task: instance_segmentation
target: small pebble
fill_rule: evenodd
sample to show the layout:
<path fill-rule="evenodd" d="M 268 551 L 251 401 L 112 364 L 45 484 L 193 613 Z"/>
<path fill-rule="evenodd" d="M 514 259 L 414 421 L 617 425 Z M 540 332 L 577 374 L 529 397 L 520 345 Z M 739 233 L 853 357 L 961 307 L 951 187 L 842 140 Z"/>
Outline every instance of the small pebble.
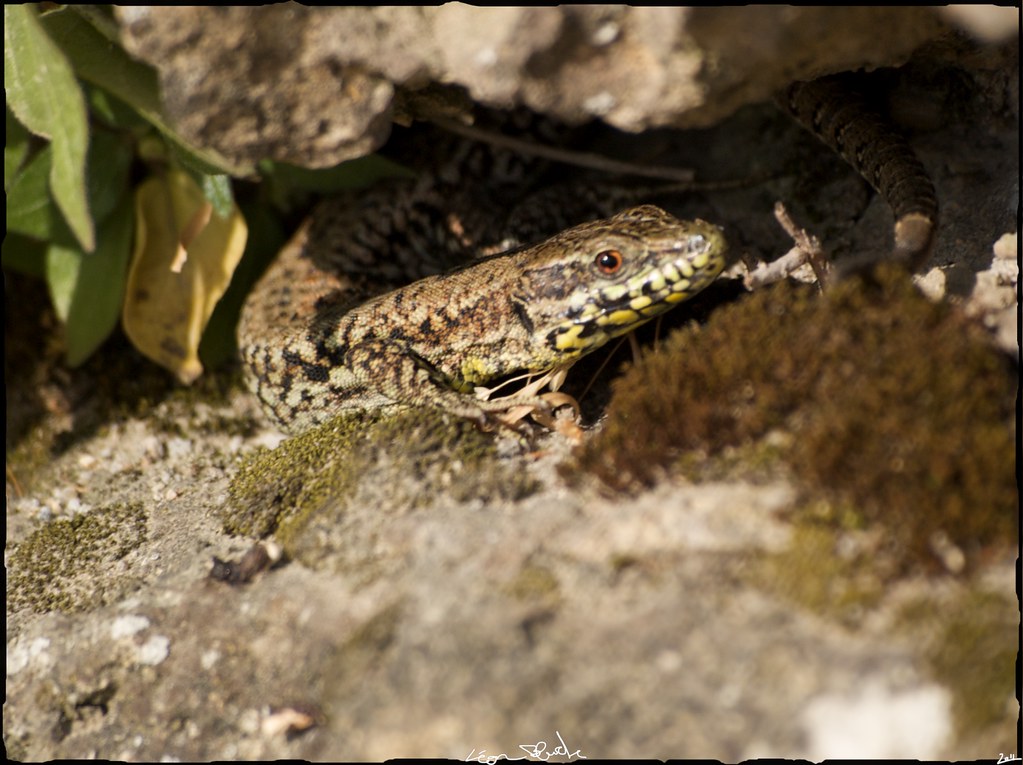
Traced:
<path fill-rule="evenodd" d="M 154 635 L 147 640 L 144 644 L 138 647 L 137 652 L 137 659 L 140 664 L 151 666 L 155 666 L 163 662 L 169 654 L 170 639 L 162 635 Z"/>
<path fill-rule="evenodd" d="M 119 639 L 132 636 L 149 627 L 150 623 L 149 619 L 145 616 L 131 614 L 118 617 L 111 624 L 111 637 L 115 639 Z"/>
<path fill-rule="evenodd" d="M 620 33 L 620 27 L 618 23 L 612 21 L 608 21 L 601 25 L 595 32 L 592 37 L 592 44 L 599 47 L 607 45 L 615 41 L 618 37 Z"/>

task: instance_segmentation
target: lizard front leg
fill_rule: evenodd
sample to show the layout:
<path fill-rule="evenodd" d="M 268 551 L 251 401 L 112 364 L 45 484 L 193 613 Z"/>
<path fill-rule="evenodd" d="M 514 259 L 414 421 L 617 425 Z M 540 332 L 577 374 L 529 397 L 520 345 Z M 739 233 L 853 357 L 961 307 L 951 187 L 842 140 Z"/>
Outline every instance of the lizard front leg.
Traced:
<path fill-rule="evenodd" d="M 405 344 L 398 341 L 385 339 L 367 339 L 350 346 L 345 357 L 345 365 L 358 384 L 401 405 L 414 406 L 431 406 L 483 424 L 491 413 L 501 412 L 516 406 L 533 406 L 548 412 L 551 406 L 540 397 L 530 395 L 512 396 L 496 401 L 487 401 L 457 390 L 445 375 Z"/>

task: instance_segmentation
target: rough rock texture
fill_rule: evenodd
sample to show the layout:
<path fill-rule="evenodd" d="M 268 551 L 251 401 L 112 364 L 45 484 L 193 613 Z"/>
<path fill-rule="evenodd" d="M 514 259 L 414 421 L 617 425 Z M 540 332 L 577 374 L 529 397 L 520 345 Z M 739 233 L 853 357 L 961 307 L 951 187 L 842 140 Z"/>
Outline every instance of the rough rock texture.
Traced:
<path fill-rule="evenodd" d="M 66 609 L 20 608 L 9 616 L 5 742 L 15 759 L 93 756 L 117 760 L 276 758 L 350 759 L 519 754 L 519 746 L 562 738 L 585 756 L 704 757 L 738 760 L 758 756 L 834 756 L 937 757 L 1011 745 L 1011 722 L 957 730 L 970 689 L 952 668 L 938 675 L 934 661 L 955 647 L 957 623 L 995 677 L 973 691 L 999 710 L 1011 703 L 1011 560 L 998 562 L 976 581 L 918 578 L 881 591 L 869 569 L 835 574 L 831 540 L 793 530 L 780 516 L 794 495 L 784 482 L 668 485 L 631 500 L 602 498 L 592 490 L 568 490 L 550 471 L 566 446 L 555 437 L 545 460 L 504 459 L 538 480 L 542 490 L 519 502 L 455 501 L 444 491 L 425 503 L 394 504 L 394 490 L 416 481 L 402 470 L 400 445 L 371 471 L 345 518 L 353 541 L 315 569 L 295 561 L 235 588 L 208 578 L 212 556 L 237 559 L 249 542 L 224 536 L 217 521 L 238 456 L 256 444 L 274 444 L 271 432 L 227 436 L 219 424 L 251 415 L 241 397 L 225 408 L 169 399 L 140 419 L 117 422 L 52 463 L 44 473 L 47 485 L 82 486 L 70 496 L 44 485 L 11 505 L 10 514 L 44 530 L 69 514 L 109 513 L 97 504 L 134 498 L 146 509 L 146 541 L 104 571 L 91 571 L 93 585 Z M 302 735 L 284 735 L 292 717 L 314 723 Z M 838 548 L 855 561 L 857 537 L 851 534 Z M 168 435 L 182 427 L 191 437 Z"/>
<path fill-rule="evenodd" d="M 587 757 L 810 757 L 978 758 L 1015 750 L 1014 668 L 1018 620 L 1011 539 L 969 577 L 928 570 L 897 581 L 883 580 L 865 555 L 871 529 L 829 531 L 792 525 L 787 515 L 796 494 L 783 475 L 764 475 L 743 461 L 728 477 L 691 485 L 675 478 L 637 497 L 605 497 L 592 482 L 570 488 L 555 470 L 569 447 L 559 435 L 528 451 L 508 438 L 498 444 L 499 467 L 529 477 L 533 492 L 520 500 L 474 496 L 457 459 L 444 465 L 435 494 L 421 496 L 424 477 L 409 468 L 400 439 L 367 467 L 357 491 L 323 501 L 342 521 L 316 566 L 294 560 L 238 587 L 208 579 L 213 557 L 238 559 L 255 541 L 223 532 L 228 486 L 245 455 L 280 442 L 238 387 L 168 394 L 157 373 L 116 346 L 79 371 L 62 368 L 39 327 L 23 325 L 42 298 L 8 302 L 8 623 L 5 746 L 15 760 L 94 757 L 122 760 L 523 756 L 520 746 L 564 743 Z M 119 9 L 131 45 L 161 68 L 169 109 L 193 136 L 249 160 L 271 155 L 313 165 L 329 165 L 383 141 L 395 91 L 455 82 L 492 103 L 526 102 L 577 120 L 596 112 L 629 129 L 664 123 L 704 124 L 770 94 L 786 76 L 900 61 L 939 24 L 930 11 L 824 11 L 812 9 L 313 9 L 277 6 L 257 9 Z M 943 205 L 938 244 L 924 281 L 935 295 L 972 305 L 1015 344 L 1014 240 L 1019 197 L 1018 48 L 991 46 L 958 56 L 954 65 L 919 59 L 883 88 L 935 182 Z M 770 215 L 780 198 L 834 251 L 887 246 L 892 215 L 842 164 L 769 105 L 744 109 L 711 129 L 605 138 L 613 154 L 644 157 L 653 149 L 711 179 L 786 173 L 767 185 L 675 200 L 676 212 L 722 220 L 740 251 L 775 256 L 789 247 Z M 347 58 L 333 49 L 346 29 L 365 30 L 346 39 Z"/>
<path fill-rule="evenodd" d="M 745 104 L 767 100 L 793 79 L 808 79 L 832 72 L 902 64 L 913 50 L 947 30 L 936 12 L 920 8 L 630 8 L 623 6 L 536 8 L 479 8 L 451 2 L 440 7 L 312 8 L 286 4 L 249 8 L 126 7 L 118 9 L 128 50 L 158 67 L 168 112 L 188 136 L 244 163 L 267 157 L 320 168 L 364 154 L 383 143 L 394 111 L 426 114 L 452 107 L 449 100 L 421 96 L 426 85 L 450 86 L 489 106 L 505 108 L 521 105 L 572 123 L 598 118 L 629 132 L 666 125 L 685 127 L 710 125 Z"/>

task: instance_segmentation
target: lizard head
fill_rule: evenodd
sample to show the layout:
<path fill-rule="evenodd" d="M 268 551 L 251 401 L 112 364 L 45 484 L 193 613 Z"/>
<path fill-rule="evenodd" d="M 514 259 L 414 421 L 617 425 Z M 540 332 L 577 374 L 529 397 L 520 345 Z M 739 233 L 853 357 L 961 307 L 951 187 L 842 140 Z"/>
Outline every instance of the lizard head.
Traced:
<path fill-rule="evenodd" d="M 605 220 L 584 224 L 562 232 L 539 246 L 522 273 L 517 297 L 523 317 L 532 327 L 534 337 L 545 346 L 539 354 L 559 362 L 573 360 L 628 332 L 704 289 L 725 267 L 726 242 L 720 228 L 700 220 L 682 221 L 652 205 L 634 207 Z"/>

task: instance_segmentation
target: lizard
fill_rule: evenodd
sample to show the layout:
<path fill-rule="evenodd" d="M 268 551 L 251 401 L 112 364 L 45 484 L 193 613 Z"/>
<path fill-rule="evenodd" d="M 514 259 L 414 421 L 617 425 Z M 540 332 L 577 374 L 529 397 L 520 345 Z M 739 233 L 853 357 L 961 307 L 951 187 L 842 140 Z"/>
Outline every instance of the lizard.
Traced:
<path fill-rule="evenodd" d="M 301 257 L 309 240 L 306 226 L 280 255 L 288 278 L 272 273 L 273 286 L 257 288 L 257 295 L 276 303 L 281 318 L 294 329 L 277 342 L 247 343 L 243 349 L 253 389 L 266 408 L 287 432 L 300 432 L 341 412 L 395 408 L 412 405 L 433 406 L 483 423 L 489 414 L 520 405 L 548 408 L 541 397 L 526 394 L 485 402 L 472 394 L 473 387 L 520 371 L 545 372 L 572 362 L 699 292 L 723 270 L 727 248 L 721 228 L 700 220 L 682 221 L 653 205 L 641 205 L 605 219 L 574 226 L 538 244 L 492 255 L 440 274 L 434 274 L 352 305 L 350 300 L 332 300 L 324 294 L 322 276 L 311 259 Z M 296 284 L 310 288 L 296 303 Z M 315 305 L 315 319 L 305 310 Z"/>
<path fill-rule="evenodd" d="M 508 201 L 471 188 L 472 178 L 499 179 L 492 156 L 474 175 L 461 169 L 480 163 L 478 146 L 452 165 L 458 167 L 399 190 L 370 193 L 355 201 L 326 200 L 304 223 L 248 297 L 239 326 L 239 344 L 249 386 L 284 431 L 298 434 L 341 413 L 430 405 L 483 423 L 492 414 L 519 405 L 548 409 L 541 397 L 524 394 L 486 402 L 473 395 L 474 387 L 516 372 L 542 372 L 566 365 L 680 303 L 706 287 L 725 268 L 728 248 L 722 230 L 709 222 L 680 220 L 649 204 L 567 229 L 537 244 L 503 251 L 508 243 L 486 246 L 500 236 L 488 230 Z M 930 252 L 938 209 L 932 183 L 905 140 L 832 78 L 792 85 L 776 99 L 802 124 L 840 154 L 889 201 L 895 217 L 895 259 L 912 269 L 918 267 Z M 436 210 L 466 210 L 438 217 Z"/>

